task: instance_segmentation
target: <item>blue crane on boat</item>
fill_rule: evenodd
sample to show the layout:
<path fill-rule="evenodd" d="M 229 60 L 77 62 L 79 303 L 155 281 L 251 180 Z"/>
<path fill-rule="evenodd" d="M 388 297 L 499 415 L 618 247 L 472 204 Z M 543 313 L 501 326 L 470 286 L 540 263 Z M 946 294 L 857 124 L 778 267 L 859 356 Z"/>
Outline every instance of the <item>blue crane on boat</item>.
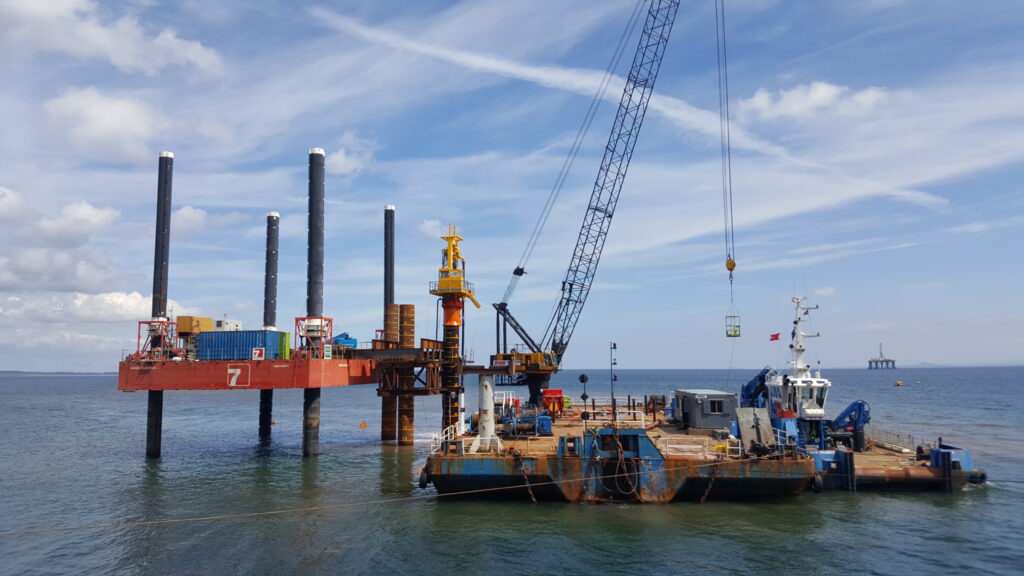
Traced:
<path fill-rule="evenodd" d="M 602 87 L 595 98 L 539 221 L 501 302 L 494 304 L 497 314 L 498 353 L 491 358 L 493 366 L 512 366 L 515 376 L 509 384 L 526 384 L 530 391 L 530 401 L 535 404 L 542 389 L 546 388 L 552 374 L 557 371 L 590 291 L 634 149 L 654 87 L 679 4 L 679 0 L 650 0 L 644 25 L 579 233 L 574 251 L 561 287 L 560 299 L 542 339 L 536 341 L 515 318 L 508 308 L 508 302 L 521 276 L 525 274 L 525 263 L 533 249 L 554 200 L 577 151 L 616 62 L 641 5 L 639 1 L 623 36 Z M 508 351 L 507 327 L 512 327 L 529 351 Z"/>

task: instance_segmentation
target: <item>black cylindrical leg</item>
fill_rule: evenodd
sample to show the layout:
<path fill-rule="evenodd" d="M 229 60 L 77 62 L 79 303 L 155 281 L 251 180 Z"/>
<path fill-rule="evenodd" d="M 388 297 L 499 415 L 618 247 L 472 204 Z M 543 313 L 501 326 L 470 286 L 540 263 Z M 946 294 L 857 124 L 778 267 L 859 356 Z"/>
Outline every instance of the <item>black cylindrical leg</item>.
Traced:
<path fill-rule="evenodd" d="M 265 389 L 260 391 L 259 426 L 259 438 L 264 439 L 269 438 L 271 434 L 273 403 L 273 389 Z"/>
<path fill-rule="evenodd" d="M 163 390 L 150 390 L 148 396 L 147 429 L 146 456 L 149 458 L 159 458 L 161 454 L 162 417 L 163 405 Z"/>
<path fill-rule="evenodd" d="M 279 244 L 279 226 L 280 218 L 278 212 L 268 212 L 267 217 L 265 271 L 265 284 L 263 330 L 276 330 L 276 315 Z"/>
<path fill-rule="evenodd" d="M 309 154 L 309 194 L 308 227 L 307 284 L 307 317 L 321 317 L 323 313 L 324 244 L 324 185 L 325 156 L 323 150 L 319 148 L 312 148 Z"/>
<path fill-rule="evenodd" d="M 311 148 L 309 154 L 309 206 L 308 229 L 307 280 L 307 304 L 306 311 L 308 317 L 319 317 L 323 315 L 324 231 L 324 178 L 325 154 L 321 148 Z M 320 388 L 306 388 L 304 394 L 303 456 L 315 456 L 319 454 L 320 396 Z M 324 336 L 330 338 L 330 333 Z"/>
<path fill-rule="evenodd" d="M 394 247 L 395 231 L 394 227 L 395 223 L 395 208 L 392 204 L 385 207 L 385 227 L 384 250 L 384 306 L 386 315 L 389 304 L 395 303 L 394 294 L 394 260 L 395 252 Z"/>
<path fill-rule="evenodd" d="M 319 454 L 320 401 L 321 392 L 321 388 L 308 388 L 304 390 L 304 399 L 303 406 L 304 410 L 303 433 L 303 439 L 302 443 L 303 451 L 303 456 L 315 456 Z"/>
<path fill-rule="evenodd" d="M 173 152 L 161 152 L 159 159 L 158 191 L 153 283 L 152 306 L 152 315 L 154 319 L 167 317 L 168 268 L 172 199 Z"/>

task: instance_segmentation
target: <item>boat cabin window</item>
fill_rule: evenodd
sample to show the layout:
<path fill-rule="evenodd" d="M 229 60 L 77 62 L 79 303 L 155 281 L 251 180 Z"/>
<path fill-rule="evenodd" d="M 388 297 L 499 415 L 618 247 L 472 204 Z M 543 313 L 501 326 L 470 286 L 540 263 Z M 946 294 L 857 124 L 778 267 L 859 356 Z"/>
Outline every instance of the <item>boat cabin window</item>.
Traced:
<path fill-rule="evenodd" d="M 819 407 L 824 408 L 825 403 L 828 390 L 828 387 L 821 387 L 817 389 L 816 401 Z"/>
<path fill-rule="evenodd" d="M 812 401 L 820 408 L 824 408 L 828 388 L 824 386 L 820 386 L 816 387 L 800 387 L 800 400 L 803 402 Z"/>

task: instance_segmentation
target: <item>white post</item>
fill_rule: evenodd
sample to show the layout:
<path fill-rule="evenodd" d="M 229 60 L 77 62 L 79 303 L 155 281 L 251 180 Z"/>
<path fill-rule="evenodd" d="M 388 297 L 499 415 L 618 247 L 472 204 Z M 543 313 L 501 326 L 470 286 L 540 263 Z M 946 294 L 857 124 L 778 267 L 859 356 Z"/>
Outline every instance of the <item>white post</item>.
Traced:
<path fill-rule="evenodd" d="M 465 420 L 466 405 L 465 402 L 465 388 L 462 386 L 458 399 L 460 410 L 459 417 L 457 423 L 457 428 L 459 435 L 465 434 L 467 430 Z"/>
<path fill-rule="evenodd" d="M 490 374 L 479 374 L 479 412 L 478 435 L 468 450 L 469 453 L 487 452 L 498 451 L 502 449 L 502 444 L 495 432 L 494 405 L 494 376 Z"/>

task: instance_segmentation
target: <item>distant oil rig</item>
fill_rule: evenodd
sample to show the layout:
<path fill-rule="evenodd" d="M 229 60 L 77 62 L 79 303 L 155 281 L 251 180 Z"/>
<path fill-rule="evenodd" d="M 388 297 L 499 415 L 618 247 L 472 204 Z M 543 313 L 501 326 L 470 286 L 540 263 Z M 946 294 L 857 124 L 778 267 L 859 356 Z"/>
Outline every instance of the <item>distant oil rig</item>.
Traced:
<path fill-rule="evenodd" d="M 879 342 L 879 354 L 877 358 L 868 359 L 868 369 L 895 369 L 896 367 L 895 360 L 886 357 L 882 349 L 882 344 Z"/>

